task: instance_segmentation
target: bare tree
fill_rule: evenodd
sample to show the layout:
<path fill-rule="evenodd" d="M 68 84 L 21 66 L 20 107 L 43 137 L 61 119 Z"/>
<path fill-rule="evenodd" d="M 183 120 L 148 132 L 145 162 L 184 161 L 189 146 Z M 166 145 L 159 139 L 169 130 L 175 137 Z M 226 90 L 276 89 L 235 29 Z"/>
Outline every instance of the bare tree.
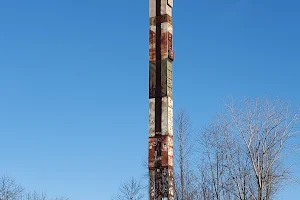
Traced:
<path fill-rule="evenodd" d="M 48 199 L 46 195 L 47 194 L 41 193 L 43 194 L 36 193 L 38 192 L 34 192 L 32 193 L 28 193 L 24 195 L 23 194 L 22 200 L 46 200 Z"/>
<path fill-rule="evenodd" d="M 206 190 L 210 189 L 214 193 L 213 198 L 217 200 L 226 199 L 253 200 L 271 200 L 278 190 L 282 185 L 283 181 L 288 179 L 289 170 L 284 167 L 284 156 L 295 149 L 289 147 L 289 140 L 299 132 L 296 128 L 296 125 L 299 121 L 298 112 L 292 113 L 289 105 L 279 100 L 271 101 L 267 99 L 262 100 L 258 99 L 252 101 L 247 99 L 241 104 L 237 104 L 231 101 L 227 104 L 225 112 L 217 116 L 215 121 L 201 134 L 202 140 L 202 144 L 204 145 L 207 169 L 211 172 L 205 175 L 205 179 L 210 181 L 212 185 L 210 188 L 206 185 Z"/>
<path fill-rule="evenodd" d="M 22 186 L 18 184 L 11 178 L 7 176 L 2 176 L 0 179 L 0 200 L 15 200 L 19 199 L 22 195 L 24 190 Z"/>
<path fill-rule="evenodd" d="M 175 159 L 176 163 L 175 164 L 175 199 L 180 200 L 193 200 L 198 198 L 199 191 L 198 191 L 196 186 L 197 184 L 197 179 L 193 169 L 190 162 L 192 151 L 192 144 L 191 139 L 192 135 L 191 124 L 187 114 L 184 110 L 180 110 L 177 114 L 175 118 L 175 129 L 174 133 L 175 145 Z"/>
<path fill-rule="evenodd" d="M 222 193 L 225 188 L 225 184 L 231 185 L 231 181 L 226 180 L 227 176 L 226 176 L 224 168 L 226 167 L 226 161 L 225 157 L 226 153 L 226 149 L 224 148 L 224 144 L 223 139 L 219 133 L 220 129 L 218 129 L 219 127 L 214 126 L 210 126 L 207 130 L 202 132 L 200 139 L 200 141 L 203 146 L 203 150 L 202 154 L 203 158 L 201 163 L 199 166 L 200 174 L 202 178 L 203 183 L 202 184 L 202 190 L 205 189 L 205 194 L 209 199 L 214 200 L 218 200 L 222 199 Z"/>
<path fill-rule="evenodd" d="M 299 112 L 292 113 L 290 110 L 290 105 L 279 100 L 271 101 L 267 99 L 263 100 L 258 99 L 254 101 L 246 100 L 241 108 L 237 107 L 233 102 L 227 105 L 232 122 L 234 130 L 241 139 L 245 148 L 252 167 L 252 171 L 255 178 L 256 195 L 253 195 L 254 199 L 261 200 L 270 200 L 277 190 L 281 185 L 280 183 L 288 178 L 288 169 L 283 168 L 284 153 L 292 151 L 294 149 L 289 149 L 288 142 L 295 135 L 300 132 L 294 128 L 299 121 Z M 251 188 L 253 193 L 255 188 Z"/>
<path fill-rule="evenodd" d="M 249 193 L 246 189 L 249 182 L 249 160 L 245 155 L 241 145 L 232 134 L 229 124 L 219 115 L 210 126 L 202 131 L 199 139 L 202 145 L 203 151 L 201 151 L 202 157 L 202 161 L 199 165 L 200 173 L 202 177 L 203 181 L 205 181 L 206 191 L 210 191 L 210 194 L 206 193 L 212 200 L 231 199 L 235 199 L 244 200 L 249 199 Z"/>
<path fill-rule="evenodd" d="M 141 182 L 136 180 L 133 178 L 132 178 L 128 181 L 123 183 L 119 188 L 119 192 L 116 196 L 111 199 L 116 200 L 142 200 L 144 196 L 143 189 L 145 188 L 141 183 Z"/>
<path fill-rule="evenodd" d="M 47 197 L 48 196 L 44 193 L 40 193 L 42 194 L 36 192 L 28 193 L 26 193 L 24 189 L 21 185 L 17 184 L 15 180 L 7 176 L 2 176 L 0 179 L 0 200 L 69 200 L 68 198 L 62 197 L 54 198 L 54 199 Z"/>
<path fill-rule="evenodd" d="M 21 200 L 69 200 L 68 198 L 62 197 L 52 198 L 46 197 L 48 196 L 44 193 L 32 192 L 33 193 L 28 193 L 24 195 L 23 196 Z"/>

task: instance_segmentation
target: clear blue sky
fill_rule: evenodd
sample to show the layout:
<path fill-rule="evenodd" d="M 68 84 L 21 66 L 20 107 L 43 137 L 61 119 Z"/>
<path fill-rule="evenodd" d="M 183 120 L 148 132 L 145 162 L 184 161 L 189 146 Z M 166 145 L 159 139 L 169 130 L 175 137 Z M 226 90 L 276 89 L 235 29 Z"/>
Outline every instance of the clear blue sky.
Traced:
<path fill-rule="evenodd" d="M 144 173 L 142 163 L 147 157 L 148 102 L 148 0 L 133 0 L 129 1 L 113 0 L 53 0 L 49 1 L 33 0 L 2 0 L 0 4 L 0 142 L 0 175 L 5 174 L 13 177 L 28 189 L 47 192 L 52 196 L 66 195 L 73 200 L 109 200 L 121 182 L 132 176 L 139 177 Z M 295 105 L 300 103 L 299 81 L 300 69 L 300 0 L 174 0 L 174 48 L 175 52 L 174 73 L 174 99 L 175 109 L 186 108 L 196 128 L 208 123 L 214 114 L 222 109 L 223 102 L 229 95 L 237 98 L 265 96 L 278 97 Z M 281 192 L 281 199 L 299 199 L 300 186 Z"/>

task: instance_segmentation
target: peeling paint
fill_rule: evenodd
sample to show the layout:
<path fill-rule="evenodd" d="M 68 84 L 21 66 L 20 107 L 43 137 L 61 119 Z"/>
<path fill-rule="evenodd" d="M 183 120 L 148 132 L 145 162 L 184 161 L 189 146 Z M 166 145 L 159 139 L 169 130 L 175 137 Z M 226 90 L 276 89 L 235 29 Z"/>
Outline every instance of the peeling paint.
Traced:
<path fill-rule="evenodd" d="M 149 99 L 149 137 L 154 137 L 155 135 L 155 99 L 153 98 L 151 99 Z"/>
<path fill-rule="evenodd" d="M 162 100 L 162 135 L 173 135 L 173 101 L 171 97 L 163 97 Z"/>
<path fill-rule="evenodd" d="M 168 4 L 168 0 L 161 0 L 161 15 L 167 14 L 168 15 L 172 17 L 172 7 Z"/>
<path fill-rule="evenodd" d="M 149 16 L 150 18 L 155 17 L 156 17 L 156 0 L 149 0 Z"/>
<path fill-rule="evenodd" d="M 173 1 L 167 0 L 161 0 L 161 15 L 167 14 L 168 15 L 172 17 L 172 13 Z M 152 17 L 156 17 L 156 0 L 150 0 L 149 3 L 150 7 L 149 11 L 149 15 L 150 19 Z"/>
<path fill-rule="evenodd" d="M 173 35 L 173 27 L 171 23 L 166 22 L 161 24 L 161 56 L 162 60 L 168 58 L 169 51 L 169 46 L 173 46 L 172 43 L 173 42 L 169 40 L 169 36 L 170 34 Z M 172 39 L 173 41 L 173 38 Z"/>
<path fill-rule="evenodd" d="M 156 26 L 150 26 L 149 37 L 149 61 L 151 62 L 155 62 L 156 60 Z"/>

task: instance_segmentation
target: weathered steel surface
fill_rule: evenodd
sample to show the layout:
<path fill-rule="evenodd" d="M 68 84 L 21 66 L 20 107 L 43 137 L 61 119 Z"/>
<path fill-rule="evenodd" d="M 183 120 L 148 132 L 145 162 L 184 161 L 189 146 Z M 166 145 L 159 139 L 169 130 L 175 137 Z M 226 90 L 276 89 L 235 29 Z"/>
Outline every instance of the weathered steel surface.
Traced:
<path fill-rule="evenodd" d="M 149 98 L 149 137 L 154 137 L 155 135 L 155 99 L 151 98 L 150 100 Z"/>
<path fill-rule="evenodd" d="M 150 169 L 149 172 L 149 200 L 173 200 L 174 194 L 174 180 L 173 182 L 174 176 L 173 171 L 171 168 L 165 167 L 161 167 L 157 169 Z M 159 190 L 156 189 L 159 188 Z M 157 191 L 162 191 L 160 192 Z"/>
<path fill-rule="evenodd" d="M 173 44 L 173 34 L 169 32 L 168 35 L 168 57 L 172 62 L 174 59 Z"/>
<path fill-rule="evenodd" d="M 172 97 L 172 64 L 170 60 L 168 59 L 164 59 L 161 64 L 161 92 L 163 97 L 165 96 Z"/>
<path fill-rule="evenodd" d="M 167 59 L 164 59 L 161 63 L 161 86 L 160 84 L 161 90 L 159 96 L 163 97 L 166 96 L 172 97 L 172 65 L 171 60 Z M 156 71 L 157 67 L 157 63 L 155 62 L 150 62 L 149 65 L 149 96 L 150 98 L 154 98 L 157 97 L 157 90 L 156 92 L 157 86 L 156 78 L 157 76 Z"/>
<path fill-rule="evenodd" d="M 161 24 L 161 58 L 162 60 L 168 58 L 168 52 L 170 45 L 173 49 L 173 43 L 172 45 L 173 37 L 172 40 L 169 40 L 169 34 L 173 35 L 173 28 L 172 24 L 166 22 Z"/>
<path fill-rule="evenodd" d="M 149 97 L 151 98 L 155 98 L 156 92 L 156 63 L 154 62 L 150 62 L 149 65 Z"/>
<path fill-rule="evenodd" d="M 156 26 L 150 26 L 149 37 L 149 61 L 151 62 L 155 62 L 156 60 Z"/>
<path fill-rule="evenodd" d="M 152 17 L 156 17 L 156 0 L 149 0 L 149 17 L 151 18 Z"/>
<path fill-rule="evenodd" d="M 173 4 L 173 0 L 161 0 L 160 15 L 162 15 L 166 14 L 172 17 L 172 10 Z M 157 8 L 156 5 L 156 0 L 149 0 L 150 9 L 149 10 L 149 17 L 152 18 L 150 17 L 155 17 L 157 16 L 156 9 Z"/>
<path fill-rule="evenodd" d="M 167 14 L 168 15 L 172 17 L 172 7 L 168 4 L 168 0 L 161 0 L 161 15 Z"/>
<path fill-rule="evenodd" d="M 169 97 L 163 97 L 162 100 L 162 135 L 173 135 L 173 102 L 171 98 Z"/>
<path fill-rule="evenodd" d="M 168 58 L 173 61 L 174 60 L 173 43 L 173 28 L 172 24 L 168 22 L 163 22 L 165 23 L 161 23 L 161 33 L 160 48 L 161 58 L 162 60 Z M 149 36 L 149 61 L 151 62 L 155 62 L 157 57 L 156 52 L 156 39 L 157 35 L 156 31 L 156 26 L 151 25 L 150 27 Z"/>
<path fill-rule="evenodd" d="M 155 26 L 157 22 L 158 23 L 163 23 L 167 22 L 171 24 L 172 24 L 172 17 L 166 14 L 164 15 L 155 17 L 151 17 L 150 20 L 150 26 Z"/>
<path fill-rule="evenodd" d="M 149 150 L 148 165 L 149 169 L 154 169 L 161 166 L 164 167 L 172 167 L 173 165 L 173 136 L 165 135 L 166 136 L 160 135 L 162 136 L 154 137 L 150 137 L 149 140 L 149 147 L 148 152 Z"/>
<path fill-rule="evenodd" d="M 158 195 L 157 194 L 155 184 L 156 170 L 154 169 L 149 169 L 149 200 L 158 200 L 154 198 Z"/>
<path fill-rule="evenodd" d="M 172 61 L 174 60 L 173 43 L 172 9 L 173 5 L 173 0 L 149 0 L 150 9 L 149 10 L 150 19 L 149 40 L 149 135 L 148 156 L 149 178 L 149 200 L 174 200 L 174 184 L 173 165 L 174 161 L 173 154 L 173 114 L 172 85 Z"/>
<path fill-rule="evenodd" d="M 166 167 L 172 167 L 173 165 L 173 137 L 171 136 L 166 136 L 162 137 L 162 145 L 161 149 L 162 153 L 162 157 L 161 166 Z"/>

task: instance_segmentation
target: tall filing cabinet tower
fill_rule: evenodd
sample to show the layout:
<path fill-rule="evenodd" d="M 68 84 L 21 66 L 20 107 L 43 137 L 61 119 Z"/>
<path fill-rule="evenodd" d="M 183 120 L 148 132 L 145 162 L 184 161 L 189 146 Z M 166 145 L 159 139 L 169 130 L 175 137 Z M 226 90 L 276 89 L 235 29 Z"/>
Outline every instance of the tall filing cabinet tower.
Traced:
<path fill-rule="evenodd" d="M 173 200 L 174 198 L 173 152 L 173 110 L 172 87 L 172 63 L 174 59 L 173 44 L 173 33 L 172 16 L 173 0 L 150 0 L 150 7 L 149 11 L 150 17 L 149 48 L 149 136 L 148 157 L 149 179 L 149 200 Z"/>

